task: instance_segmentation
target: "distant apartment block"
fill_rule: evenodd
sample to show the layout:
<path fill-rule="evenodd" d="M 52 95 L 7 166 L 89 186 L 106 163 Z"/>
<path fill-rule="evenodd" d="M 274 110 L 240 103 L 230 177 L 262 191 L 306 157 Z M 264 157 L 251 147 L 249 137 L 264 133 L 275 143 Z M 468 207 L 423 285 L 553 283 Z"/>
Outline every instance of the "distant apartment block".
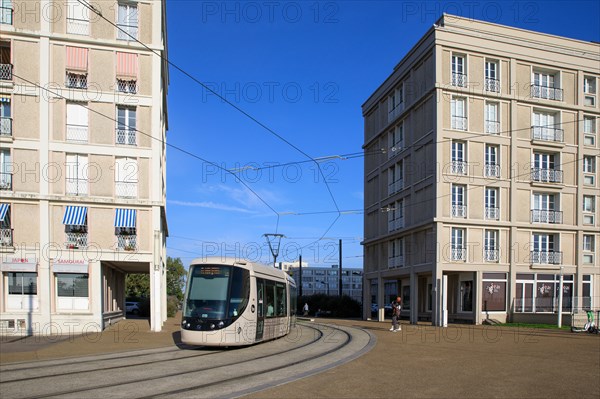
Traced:
<path fill-rule="evenodd" d="M 308 296 L 316 294 L 322 294 L 334 296 L 339 296 L 340 271 L 337 265 L 329 267 L 308 267 L 303 263 L 301 280 L 303 296 Z M 362 280 L 363 270 L 358 268 L 342 268 L 342 294 L 350 297 L 361 303 L 363 294 L 362 289 Z M 296 264 L 289 267 L 288 272 L 295 280 L 300 287 L 300 273 L 299 266 Z"/>
<path fill-rule="evenodd" d="M 365 168 L 364 173 L 365 201 L 364 238 L 365 299 L 381 306 L 400 294 L 403 298 L 403 316 L 414 322 L 427 319 L 437 326 L 450 322 L 482 323 L 486 318 L 504 321 L 556 322 L 560 298 L 559 286 L 562 278 L 562 309 L 568 324 L 570 312 L 589 308 L 600 309 L 600 243 L 599 122 L 600 45 L 444 14 L 402 59 L 378 89 L 363 103 Z"/>

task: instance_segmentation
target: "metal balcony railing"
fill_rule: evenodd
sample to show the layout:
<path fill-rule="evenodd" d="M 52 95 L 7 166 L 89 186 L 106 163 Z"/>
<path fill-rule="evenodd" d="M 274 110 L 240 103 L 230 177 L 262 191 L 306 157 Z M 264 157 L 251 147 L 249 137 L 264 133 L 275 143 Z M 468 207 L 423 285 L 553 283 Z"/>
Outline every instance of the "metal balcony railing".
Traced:
<path fill-rule="evenodd" d="M 397 219 L 396 219 L 388 221 L 388 232 L 394 231 L 400 229 L 402 229 L 404 226 L 404 218 L 399 218 Z"/>
<path fill-rule="evenodd" d="M 400 267 L 404 266 L 404 258 L 401 254 L 400 256 L 390 257 L 388 259 L 388 268 L 393 268 Z"/>
<path fill-rule="evenodd" d="M 454 261 L 465 261 L 466 259 L 466 248 L 462 247 L 452 247 L 451 250 L 451 260 Z"/>
<path fill-rule="evenodd" d="M 130 251 L 135 251 L 137 248 L 137 235 L 117 235 L 117 249 L 121 250 Z"/>
<path fill-rule="evenodd" d="M 495 207 L 485 207 L 485 219 L 490 220 L 499 220 L 499 208 Z"/>
<path fill-rule="evenodd" d="M 132 40 L 137 39 L 138 35 L 138 25 L 117 24 L 118 29 L 117 30 L 117 39 L 120 40 Z"/>
<path fill-rule="evenodd" d="M 13 11 L 11 7 L 2 6 L 1 8 L 0 6 L 0 24 L 5 24 L 12 25 L 13 23 Z"/>
<path fill-rule="evenodd" d="M 551 100 L 562 101 L 563 97 L 563 90 L 559 88 L 548 87 L 532 84 L 531 87 L 531 96 L 534 98 L 550 99 Z"/>
<path fill-rule="evenodd" d="M 66 233 L 67 240 L 65 244 L 67 249 L 87 248 L 88 242 L 88 233 Z"/>
<path fill-rule="evenodd" d="M 388 185 L 388 195 L 391 195 L 399 191 L 403 188 L 403 180 L 398 180 Z"/>
<path fill-rule="evenodd" d="M 484 173 L 485 177 L 500 177 L 500 165 L 498 164 L 486 164 L 484 168 Z"/>
<path fill-rule="evenodd" d="M 559 224 L 563 222 L 563 215 L 562 211 L 548 210 L 533 209 L 531 212 L 531 221 L 534 223 L 540 223 Z"/>
<path fill-rule="evenodd" d="M 11 117 L 1 116 L 0 119 L 0 136 L 12 136 L 12 119 Z"/>
<path fill-rule="evenodd" d="M 499 250 L 497 249 L 486 249 L 488 248 L 484 249 L 484 261 L 491 262 L 498 262 L 499 260 Z"/>
<path fill-rule="evenodd" d="M 12 174 L 7 172 L 0 172 L 0 190 L 12 190 Z"/>
<path fill-rule="evenodd" d="M 390 159 L 394 157 L 399 154 L 402 149 L 404 145 L 403 141 L 396 143 L 395 145 L 389 148 L 388 147 L 387 153 L 388 151 L 388 159 Z"/>
<path fill-rule="evenodd" d="M 87 75 L 85 74 L 81 74 L 69 72 L 67 72 L 66 75 L 66 81 L 65 83 L 66 87 L 70 88 L 83 89 L 87 89 Z"/>
<path fill-rule="evenodd" d="M 485 78 L 484 85 L 484 87 L 486 91 L 495 92 L 500 92 L 500 81 L 496 79 L 490 78 Z"/>
<path fill-rule="evenodd" d="M 66 178 L 66 194 L 69 195 L 84 196 L 88 195 L 88 180 L 86 179 L 70 178 Z"/>
<path fill-rule="evenodd" d="M 532 264 L 562 264 L 562 252 L 552 251 L 530 251 L 530 259 Z"/>
<path fill-rule="evenodd" d="M 532 126 L 532 139 L 537 140 L 549 141 L 556 142 L 563 142 L 564 131 L 561 129 L 552 127 L 542 126 Z"/>
<path fill-rule="evenodd" d="M 130 182 L 116 181 L 115 184 L 115 196 L 121 198 L 137 198 L 138 192 L 138 182 Z"/>
<path fill-rule="evenodd" d="M 452 217 L 456 217 L 465 218 L 466 216 L 466 205 L 452 204 Z"/>
<path fill-rule="evenodd" d="M 0 229 L 0 247 L 12 247 L 13 245 L 13 229 L 7 228 L 3 228 L 5 229 Z"/>
<path fill-rule="evenodd" d="M 124 128 L 116 128 L 116 144 L 137 146 L 136 135 L 136 129 Z"/>
<path fill-rule="evenodd" d="M 500 134 L 500 122 L 498 121 L 492 121 L 486 120 L 485 123 L 485 132 L 489 134 Z"/>
<path fill-rule="evenodd" d="M 13 74 L 12 75 L 13 65 L 11 64 L 0 64 L 0 80 L 12 80 Z"/>
<path fill-rule="evenodd" d="M 535 167 L 531 169 L 531 180 L 537 182 L 545 182 L 558 183 L 562 183 L 563 179 L 563 171 L 558 169 L 553 169 L 535 168 Z"/>
<path fill-rule="evenodd" d="M 457 130 L 467 130 L 467 118 L 463 116 L 452 116 L 451 124 L 451 128 Z"/>
<path fill-rule="evenodd" d="M 118 92 L 125 93 L 134 94 L 138 92 L 138 89 L 137 80 L 133 79 L 131 80 L 117 79 L 116 84 L 116 89 Z"/>
<path fill-rule="evenodd" d="M 86 125 L 66 124 L 66 141 L 88 142 L 88 126 Z"/>
<path fill-rule="evenodd" d="M 465 74 L 452 72 L 452 78 L 451 83 L 453 86 L 462 87 L 467 87 L 467 75 Z"/>
<path fill-rule="evenodd" d="M 71 34 L 80 35 L 89 35 L 89 20 L 71 18 L 67 18 L 67 33 Z"/>
<path fill-rule="evenodd" d="M 453 160 L 452 162 L 451 160 L 451 173 L 453 174 L 457 174 L 466 175 L 467 173 L 467 163 L 463 161 L 457 161 Z"/>

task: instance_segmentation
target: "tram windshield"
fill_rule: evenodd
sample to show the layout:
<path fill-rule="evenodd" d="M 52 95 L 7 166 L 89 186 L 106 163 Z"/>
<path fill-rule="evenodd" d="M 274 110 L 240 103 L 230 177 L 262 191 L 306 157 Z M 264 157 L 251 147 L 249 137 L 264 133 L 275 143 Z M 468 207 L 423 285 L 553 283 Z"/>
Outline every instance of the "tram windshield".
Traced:
<path fill-rule="evenodd" d="M 213 265 L 192 266 L 191 278 L 188 284 L 187 300 L 185 305 L 184 316 L 189 317 L 196 317 L 206 319 L 228 319 L 235 318 L 241 314 L 247 306 L 250 288 L 249 270 L 229 266 Z"/>

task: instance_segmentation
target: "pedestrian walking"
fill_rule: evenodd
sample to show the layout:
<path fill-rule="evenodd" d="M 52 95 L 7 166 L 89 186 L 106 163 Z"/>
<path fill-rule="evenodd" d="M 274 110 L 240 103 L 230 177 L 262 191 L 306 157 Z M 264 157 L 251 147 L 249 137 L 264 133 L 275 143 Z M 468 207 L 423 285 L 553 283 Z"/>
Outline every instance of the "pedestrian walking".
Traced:
<path fill-rule="evenodd" d="M 308 303 L 305 303 L 304 307 L 303 308 L 303 316 L 308 316 L 309 312 L 309 307 Z"/>
<path fill-rule="evenodd" d="M 401 304 L 402 300 L 400 296 L 397 296 L 396 300 L 392 302 L 391 307 L 392 305 L 392 326 L 389 330 L 393 332 L 401 331 L 401 327 L 399 323 L 400 314 L 402 305 Z"/>

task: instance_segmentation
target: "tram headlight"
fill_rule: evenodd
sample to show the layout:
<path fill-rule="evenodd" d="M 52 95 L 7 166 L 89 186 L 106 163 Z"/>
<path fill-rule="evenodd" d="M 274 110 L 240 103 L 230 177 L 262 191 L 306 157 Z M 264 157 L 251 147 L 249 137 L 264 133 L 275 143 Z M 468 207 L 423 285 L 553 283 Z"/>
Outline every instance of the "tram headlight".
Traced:
<path fill-rule="evenodd" d="M 218 323 L 218 327 L 220 328 L 223 328 L 224 327 L 224 323 L 225 322 L 221 321 Z"/>
<path fill-rule="evenodd" d="M 210 327 L 211 330 L 214 330 L 215 328 L 215 324 L 211 324 Z"/>

